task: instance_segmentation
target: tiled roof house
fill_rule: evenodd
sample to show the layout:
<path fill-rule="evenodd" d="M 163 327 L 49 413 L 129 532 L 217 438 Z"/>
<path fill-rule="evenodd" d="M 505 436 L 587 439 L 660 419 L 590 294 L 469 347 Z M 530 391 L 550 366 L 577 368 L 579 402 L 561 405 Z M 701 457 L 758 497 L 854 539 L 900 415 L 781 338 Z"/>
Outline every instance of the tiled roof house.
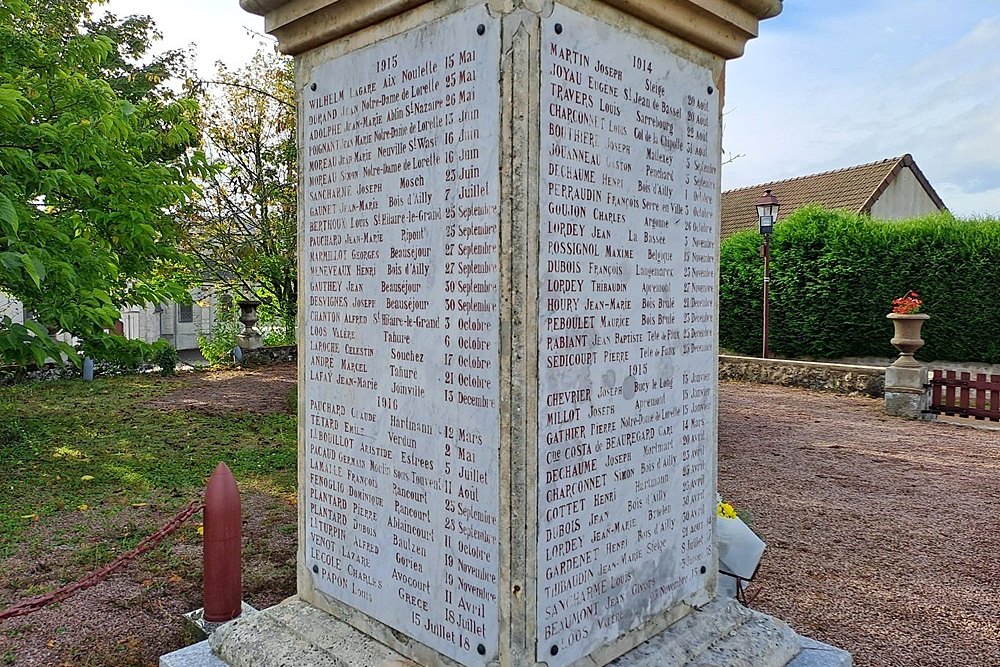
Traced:
<path fill-rule="evenodd" d="M 810 204 L 818 204 L 829 209 L 843 209 L 881 219 L 897 219 L 913 217 L 946 209 L 945 205 L 916 164 L 911 154 L 853 167 L 726 191 L 722 193 L 721 236 L 725 238 L 735 232 L 750 229 L 757 229 L 758 223 L 754 204 L 765 190 L 770 189 L 780 202 L 779 222 L 801 207 Z"/>

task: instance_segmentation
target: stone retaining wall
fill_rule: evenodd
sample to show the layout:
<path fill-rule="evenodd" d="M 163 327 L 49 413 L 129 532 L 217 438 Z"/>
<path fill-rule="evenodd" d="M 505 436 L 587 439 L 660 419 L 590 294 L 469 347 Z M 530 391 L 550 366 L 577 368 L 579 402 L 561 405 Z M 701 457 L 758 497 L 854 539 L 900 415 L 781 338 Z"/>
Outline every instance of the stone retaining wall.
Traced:
<path fill-rule="evenodd" d="M 13 385 L 29 381 L 48 381 L 66 379 L 81 376 L 81 372 L 74 367 L 64 368 L 51 363 L 41 368 L 16 366 L 0 366 L 0 387 Z"/>
<path fill-rule="evenodd" d="M 45 382 L 63 380 L 82 379 L 82 369 L 68 363 L 64 367 L 51 362 L 42 367 L 0 366 L 0 386 L 10 386 L 26 382 Z M 155 371 L 159 368 L 152 364 L 145 364 L 135 367 L 127 367 L 108 362 L 95 362 L 94 378 L 103 378 L 146 373 Z"/>
<path fill-rule="evenodd" d="M 740 381 L 798 387 L 809 389 L 835 392 L 850 395 L 861 395 L 879 398 L 883 397 L 885 385 L 885 366 L 861 366 L 719 355 L 719 381 Z"/>
<path fill-rule="evenodd" d="M 258 349 L 244 352 L 244 357 L 248 365 L 265 365 L 275 363 L 293 362 L 297 360 L 297 346 L 293 345 L 287 346 L 275 346 L 258 348 Z"/>

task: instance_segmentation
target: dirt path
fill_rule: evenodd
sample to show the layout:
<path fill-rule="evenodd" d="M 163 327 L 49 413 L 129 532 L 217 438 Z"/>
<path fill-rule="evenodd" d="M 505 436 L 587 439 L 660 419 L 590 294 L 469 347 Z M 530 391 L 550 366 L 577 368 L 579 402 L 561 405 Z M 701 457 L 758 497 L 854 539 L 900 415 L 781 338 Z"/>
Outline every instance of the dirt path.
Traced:
<path fill-rule="evenodd" d="M 147 407 L 168 411 L 189 410 L 212 415 L 239 414 L 244 413 L 263 414 L 294 409 L 289 403 L 289 393 L 297 382 L 296 366 L 293 362 L 243 370 L 201 372 L 182 378 L 183 386 L 158 399 L 147 403 Z"/>
<path fill-rule="evenodd" d="M 910 422 L 882 415 L 882 402 L 778 387 L 735 384 L 722 385 L 720 412 L 720 490 L 726 498 L 754 515 L 754 527 L 770 545 L 750 595 L 758 594 L 753 606 L 787 620 L 800 632 L 851 650 L 857 666 L 1000 667 L 1000 433 L 944 424 Z"/>

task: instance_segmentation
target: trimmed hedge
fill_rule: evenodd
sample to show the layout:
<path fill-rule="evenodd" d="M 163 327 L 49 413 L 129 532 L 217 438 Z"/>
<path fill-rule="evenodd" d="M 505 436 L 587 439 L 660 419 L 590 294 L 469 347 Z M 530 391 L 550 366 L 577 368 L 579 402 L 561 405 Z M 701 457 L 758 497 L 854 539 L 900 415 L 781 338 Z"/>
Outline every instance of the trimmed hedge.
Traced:
<path fill-rule="evenodd" d="M 926 345 L 916 356 L 924 359 L 1000 363 L 1000 220 L 959 220 L 945 213 L 902 221 L 880 221 L 844 212 L 808 207 L 799 210 L 775 227 L 771 243 L 771 299 L 770 350 L 783 357 L 829 359 L 855 356 L 895 357 L 897 353 L 889 343 L 894 328 L 885 315 L 891 311 L 891 301 L 912 289 L 924 300 L 922 311 L 932 316 L 922 329 Z M 744 354 L 761 354 L 763 261 L 758 252 L 763 239 L 753 231 L 738 233 L 726 239 L 720 247 L 720 346 Z"/>

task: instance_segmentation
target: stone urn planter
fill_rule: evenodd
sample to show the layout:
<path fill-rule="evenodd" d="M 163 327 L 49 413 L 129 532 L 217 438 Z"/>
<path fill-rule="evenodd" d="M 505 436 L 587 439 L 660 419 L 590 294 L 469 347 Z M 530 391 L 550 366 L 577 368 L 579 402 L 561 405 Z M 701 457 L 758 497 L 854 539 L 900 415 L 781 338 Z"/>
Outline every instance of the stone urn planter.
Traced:
<path fill-rule="evenodd" d="M 912 314 L 890 313 L 885 316 L 894 322 L 894 337 L 889 341 L 901 354 L 893 364 L 894 367 L 913 368 L 919 368 L 922 366 L 914 359 L 914 353 L 924 345 L 924 341 L 921 337 L 921 328 L 923 324 L 931 316 L 921 313 Z"/>
<path fill-rule="evenodd" d="M 254 327 L 258 320 L 257 309 L 261 302 L 248 300 L 238 302 L 240 313 L 239 321 L 243 324 L 244 330 L 238 335 L 237 339 L 239 346 L 245 351 L 260 349 L 263 345 L 261 336 Z"/>

